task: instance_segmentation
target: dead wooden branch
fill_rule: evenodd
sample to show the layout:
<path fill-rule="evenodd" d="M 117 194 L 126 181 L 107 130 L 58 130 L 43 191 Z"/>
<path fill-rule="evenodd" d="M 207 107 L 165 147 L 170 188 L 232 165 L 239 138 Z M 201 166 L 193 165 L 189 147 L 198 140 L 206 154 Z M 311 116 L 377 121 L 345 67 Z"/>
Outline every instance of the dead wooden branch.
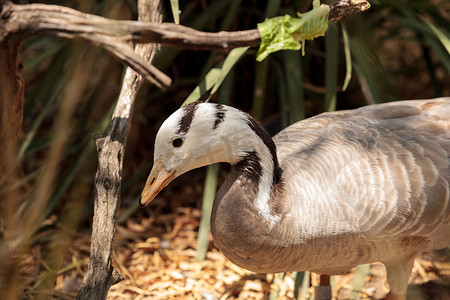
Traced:
<path fill-rule="evenodd" d="M 368 1 L 364 0 L 340 0 L 330 6 L 329 20 L 336 22 L 342 18 L 343 16 L 360 12 L 367 10 L 371 7 Z"/>
<path fill-rule="evenodd" d="M 17 5 L 7 2 L 0 6 L 0 43 L 9 40 L 22 40 L 28 37 L 39 35 L 47 35 L 70 39 L 78 39 L 93 45 L 103 47 L 122 62 L 132 68 L 146 79 L 160 88 L 168 87 L 171 83 L 171 79 L 152 65 L 148 63 L 137 54 L 130 43 L 133 39 L 129 38 L 131 32 L 135 31 L 139 22 L 133 21 L 122 21 L 112 20 L 89 14 L 84 14 L 73 9 L 61 6 L 40 4 Z M 149 23 L 154 25 L 157 23 Z"/>
<path fill-rule="evenodd" d="M 35 35 L 51 35 L 71 39 L 79 38 L 93 44 L 99 37 L 122 44 L 126 44 L 130 42 L 143 43 L 158 43 L 186 49 L 199 50 L 230 49 L 246 46 L 255 46 L 259 44 L 261 38 L 257 29 L 244 31 L 211 33 L 199 31 L 188 27 L 171 23 L 163 23 L 121 20 L 113 20 L 90 14 L 85 14 L 70 8 L 60 6 L 40 4 L 17 5 L 10 3 L 5 3 L 1 15 L 7 34 L 13 35 L 17 38 L 24 38 Z M 5 37 L 5 33 L 0 32 L 0 43 Z M 104 41 L 98 41 L 98 45 L 103 46 Z"/>
<path fill-rule="evenodd" d="M 0 5 L 0 44 L 7 39 L 22 39 L 35 35 L 50 35 L 70 39 L 80 39 L 94 45 L 103 47 L 120 60 L 139 73 L 145 78 L 159 87 L 165 87 L 170 85 L 170 79 L 150 64 L 146 64 L 138 54 L 134 52 L 129 43 L 157 43 L 186 49 L 201 50 L 228 50 L 239 47 L 250 46 L 257 46 L 260 42 L 260 35 L 257 29 L 243 31 L 210 33 L 196 30 L 185 26 L 169 23 L 164 23 L 118 20 L 112 20 L 95 15 L 82 13 L 73 9 L 61 6 L 40 4 L 17 5 L 6 2 Z M 366 0 L 342 0 L 330 6 L 330 20 L 336 21 L 345 15 L 367 10 L 370 6 Z"/>
<path fill-rule="evenodd" d="M 18 221 L 23 222 L 23 218 L 16 218 L 16 213 L 19 209 L 19 194 L 17 190 L 6 188 L 15 185 L 20 177 L 15 163 L 16 159 L 17 148 L 16 141 L 21 128 L 24 100 L 24 70 L 20 62 L 20 42 L 0 43 L 0 175 L 0 190 L 5 188 L 5 193 L 0 196 L 0 217 L 3 223 L 0 230 L 2 241 L 0 244 L 0 261 L 2 265 L 3 272 L 0 272 L 0 282 L 9 284 L 14 286 L 15 280 L 18 276 L 19 264 L 16 260 L 11 259 L 11 252 L 8 241 L 17 236 L 20 229 L 16 230 L 17 226 L 7 226 L 18 224 Z M 9 298 L 18 298 L 14 290 L 6 286 L 0 286 L 2 297 Z M 13 228 L 12 233 L 6 234 L 4 228 Z"/>
<path fill-rule="evenodd" d="M 11 154 L 14 148 L 15 142 L 21 127 L 23 115 L 24 95 L 25 85 L 24 74 L 24 70 L 20 60 L 20 42 L 14 41 L 0 43 L 0 171 L 5 172 L 3 168 L 2 163 L 9 164 L 8 159 L 12 157 L 8 152 Z"/>
<path fill-rule="evenodd" d="M 98 155 L 98 167 L 95 182 L 94 200 L 95 200 L 90 257 L 87 271 L 84 278 L 83 283 L 79 291 L 77 299 L 106 299 L 110 287 L 124 278 L 112 267 L 111 262 L 114 250 L 115 218 L 120 202 L 120 195 L 122 176 L 123 157 L 135 99 L 143 79 L 141 75 L 128 68 L 125 75 L 121 91 L 106 135 L 96 140 Z M 162 21 L 159 6 L 159 0 L 143 0 L 138 2 L 139 19 L 155 22 Z M 140 45 L 136 46 L 136 53 L 150 63 L 158 49 L 156 44 Z"/>

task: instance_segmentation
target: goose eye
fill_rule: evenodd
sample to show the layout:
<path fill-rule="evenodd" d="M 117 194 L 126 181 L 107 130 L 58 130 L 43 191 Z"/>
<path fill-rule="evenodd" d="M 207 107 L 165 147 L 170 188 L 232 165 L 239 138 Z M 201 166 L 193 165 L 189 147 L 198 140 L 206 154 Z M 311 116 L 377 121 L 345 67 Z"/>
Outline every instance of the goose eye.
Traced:
<path fill-rule="evenodd" d="M 180 138 L 176 138 L 172 141 L 172 145 L 175 147 L 179 147 L 183 144 L 183 140 Z"/>

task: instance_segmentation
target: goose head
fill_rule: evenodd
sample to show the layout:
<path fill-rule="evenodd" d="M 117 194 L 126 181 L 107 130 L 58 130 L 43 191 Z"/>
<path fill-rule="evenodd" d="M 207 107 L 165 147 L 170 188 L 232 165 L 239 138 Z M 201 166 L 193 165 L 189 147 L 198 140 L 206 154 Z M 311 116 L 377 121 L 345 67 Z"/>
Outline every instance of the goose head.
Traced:
<path fill-rule="evenodd" d="M 164 121 L 157 134 L 155 141 L 154 164 L 143 190 L 140 201 L 141 206 L 145 206 L 166 186 L 176 177 L 193 169 L 219 162 L 225 162 L 234 165 L 243 159 L 250 153 L 257 153 L 261 156 L 267 156 L 276 158 L 275 146 L 270 136 L 260 124 L 249 115 L 234 108 L 219 104 L 194 102 L 179 109 Z M 273 164 L 269 163 L 263 164 L 262 168 L 273 168 Z"/>

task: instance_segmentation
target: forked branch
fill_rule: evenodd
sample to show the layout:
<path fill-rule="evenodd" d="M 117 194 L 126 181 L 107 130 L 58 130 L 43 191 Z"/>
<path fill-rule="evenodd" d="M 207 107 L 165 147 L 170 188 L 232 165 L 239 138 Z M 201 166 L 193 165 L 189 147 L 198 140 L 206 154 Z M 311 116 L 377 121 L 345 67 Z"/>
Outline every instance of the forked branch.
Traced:
<path fill-rule="evenodd" d="M 124 278 L 112 267 L 111 263 L 114 250 L 115 224 L 116 213 L 120 203 L 123 158 L 135 99 L 144 78 L 131 69 L 127 68 L 118 100 L 111 120 L 105 136 L 96 139 L 98 155 L 98 169 L 95 177 L 94 204 L 94 214 L 92 228 L 90 255 L 88 269 L 84 277 L 82 285 L 78 293 L 77 299 L 106 299 L 110 287 Z M 139 20 L 146 20 L 157 22 L 161 20 L 159 5 L 160 0 L 138 0 Z M 150 63 L 159 48 L 156 44 L 141 44 L 136 47 L 136 53 L 146 61 Z"/>
<path fill-rule="evenodd" d="M 79 39 L 91 44 L 105 48 L 122 62 L 126 64 L 158 87 L 167 87 L 170 83 L 170 78 L 142 59 L 133 49 L 130 43 L 156 43 L 185 49 L 200 50 L 229 50 L 234 48 L 259 45 L 261 38 L 258 29 L 230 32 L 203 32 L 184 26 L 171 23 L 165 23 L 119 20 L 113 20 L 90 14 L 86 14 L 67 7 L 52 5 L 38 4 L 16 5 L 8 1 L 0 1 L 0 44 L 9 39 L 22 39 L 36 35 L 48 35 L 71 39 Z M 342 0 L 330 6 L 329 20 L 336 21 L 345 15 L 367 10 L 371 5 L 365 0 Z"/>

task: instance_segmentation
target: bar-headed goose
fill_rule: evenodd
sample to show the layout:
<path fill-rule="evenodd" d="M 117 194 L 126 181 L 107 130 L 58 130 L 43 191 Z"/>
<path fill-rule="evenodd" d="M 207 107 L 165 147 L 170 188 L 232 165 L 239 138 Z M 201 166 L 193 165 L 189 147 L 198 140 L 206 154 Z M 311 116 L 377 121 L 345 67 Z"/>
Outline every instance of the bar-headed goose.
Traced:
<path fill-rule="evenodd" d="M 272 138 L 261 124 L 247 113 L 225 105 L 199 102 L 192 103 L 174 112 L 162 125 L 156 137 L 153 168 L 146 183 L 140 202 L 144 207 L 174 178 L 190 170 L 218 162 L 231 163 L 230 173 L 216 195 L 211 220 L 211 229 L 216 245 L 230 261 L 249 270 L 266 273 L 308 270 L 323 274 L 342 274 L 359 264 L 382 262 L 386 267 L 392 297 L 404 298 L 415 255 L 422 250 L 443 248 L 450 245 L 450 206 L 449 193 L 450 171 L 450 97 L 430 100 L 405 101 L 367 106 L 359 109 L 322 114 L 293 124 Z"/>

